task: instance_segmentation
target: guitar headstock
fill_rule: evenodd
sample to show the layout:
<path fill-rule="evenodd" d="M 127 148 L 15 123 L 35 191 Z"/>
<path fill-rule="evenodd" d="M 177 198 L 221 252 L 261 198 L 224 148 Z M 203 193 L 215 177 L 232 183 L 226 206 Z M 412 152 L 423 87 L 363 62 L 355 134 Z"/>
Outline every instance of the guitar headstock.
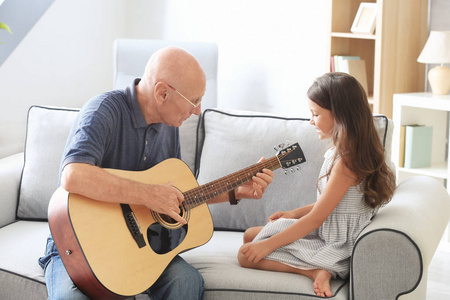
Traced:
<path fill-rule="evenodd" d="M 283 169 L 290 168 L 292 167 L 303 163 L 307 161 L 302 150 L 298 143 L 294 144 L 289 146 L 283 149 L 278 152 L 277 157 Z"/>

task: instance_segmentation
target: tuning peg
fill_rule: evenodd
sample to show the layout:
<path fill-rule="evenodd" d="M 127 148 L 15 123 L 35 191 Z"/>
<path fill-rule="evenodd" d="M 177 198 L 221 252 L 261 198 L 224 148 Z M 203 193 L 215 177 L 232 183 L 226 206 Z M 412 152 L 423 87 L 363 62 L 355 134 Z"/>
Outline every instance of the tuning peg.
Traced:
<path fill-rule="evenodd" d="M 291 141 L 287 140 L 283 143 L 281 143 L 275 146 L 274 145 L 274 150 L 276 151 L 280 151 L 284 149 L 285 148 L 290 146 L 290 142 Z"/>
<path fill-rule="evenodd" d="M 281 143 L 277 145 L 275 147 L 274 145 L 274 149 L 275 151 L 279 151 L 281 150 L 287 146 L 290 145 L 285 143 Z M 288 142 L 290 141 L 285 141 Z"/>
<path fill-rule="evenodd" d="M 292 174 L 293 173 L 296 171 L 292 168 L 290 169 Z"/>
<path fill-rule="evenodd" d="M 288 173 L 287 169 L 286 171 L 285 169 L 284 174 L 287 175 Z"/>

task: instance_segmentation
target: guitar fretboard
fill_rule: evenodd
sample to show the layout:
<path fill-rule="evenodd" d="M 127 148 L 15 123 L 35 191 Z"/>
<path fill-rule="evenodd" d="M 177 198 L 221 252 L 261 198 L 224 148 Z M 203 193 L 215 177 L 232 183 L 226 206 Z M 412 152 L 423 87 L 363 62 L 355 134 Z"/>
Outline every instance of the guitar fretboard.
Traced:
<path fill-rule="evenodd" d="M 191 209 L 206 202 L 211 199 L 216 197 L 221 194 L 226 193 L 250 181 L 257 173 L 262 172 L 262 169 L 266 169 L 275 170 L 281 167 L 280 163 L 277 156 L 271 158 L 246 168 L 219 179 L 213 181 L 190 190 L 184 193 L 185 200 L 182 204 L 185 209 Z"/>

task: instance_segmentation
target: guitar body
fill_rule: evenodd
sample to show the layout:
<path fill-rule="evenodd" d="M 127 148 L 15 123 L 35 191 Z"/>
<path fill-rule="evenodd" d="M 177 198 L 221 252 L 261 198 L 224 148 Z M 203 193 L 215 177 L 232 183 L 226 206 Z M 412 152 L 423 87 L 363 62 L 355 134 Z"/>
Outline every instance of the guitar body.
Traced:
<path fill-rule="evenodd" d="M 213 222 L 206 202 L 182 214 L 189 221 L 186 226 L 169 220 L 164 226 L 155 220 L 155 213 L 144 206 L 130 205 L 143 236 L 145 245 L 139 248 L 126 223 L 121 205 L 97 201 L 75 194 L 70 194 L 60 188 L 54 193 L 49 206 L 49 225 L 58 250 L 65 266 L 74 283 L 89 297 L 95 299 L 103 299 L 124 298 L 141 293 L 147 289 L 156 281 L 167 266 L 177 254 L 204 244 L 210 240 L 213 232 Z M 182 192 L 199 187 L 191 171 L 185 163 L 177 159 L 168 159 L 148 170 L 138 172 L 107 169 L 111 174 L 149 184 L 162 184 L 170 182 Z"/>
<path fill-rule="evenodd" d="M 253 176 L 265 168 L 274 170 L 280 167 L 290 168 L 306 161 L 300 146 L 297 143 L 280 151 L 278 155 L 199 187 L 189 167 L 179 159 L 167 159 L 148 170 L 136 172 L 111 169 L 105 170 L 117 176 L 148 184 L 165 184 L 170 182 L 183 193 L 185 199 L 181 206 L 182 215 L 188 223 L 183 225 L 166 216 L 154 212 L 144 206 L 111 203 L 98 201 L 75 194 L 71 194 L 60 187 L 54 193 L 49 204 L 48 213 L 50 230 L 65 267 L 76 286 L 91 299 L 123 299 L 143 292 L 152 286 L 175 256 L 182 252 L 204 244 L 211 239 L 213 232 L 213 221 L 206 202 L 241 185 L 251 181 Z"/>

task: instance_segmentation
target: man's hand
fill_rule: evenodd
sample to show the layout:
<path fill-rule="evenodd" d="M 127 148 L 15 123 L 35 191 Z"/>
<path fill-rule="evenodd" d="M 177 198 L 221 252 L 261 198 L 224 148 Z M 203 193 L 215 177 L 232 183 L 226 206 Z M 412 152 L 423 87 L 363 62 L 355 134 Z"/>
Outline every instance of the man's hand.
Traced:
<path fill-rule="evenodd" d="M 156 212 L 168 215 L 175 220 L 183 224 L 187 223 L 185 219 L 180 216 L 180 206 L 184 199 L 183 194 L 170 183 L 164 184 L 147 184 L 131 180 L 114 175 L 99 167 L 84 163 L 72 163 L 65 166 L 61 175 L 61 185 L 67 192 L 79 194 L 89 198 L 111 203 L 123 203 L 123 199 L 127 199 L 127 204 L 134 204 L 143 205 Z"/>
<path fill-rule="evenodd" d="M 264 193 L 268 185 L 272 182 L 274 174 L 271 170 L 267 169 L 262 169 L 262 173 L 258 173 L 252 177 L 252 181 L 245 184 L 235 189 L 236 198 L 240 199 L 244 198 L 251 199 L 260 199 Z M 258 163 L 265 160 L 265 158 L 261 158 Z"/>
<path fill-rule="evenodd" d="M 182 193 L 172 185 L 172 182 L 166 184 L 156 185 L 147 185 L 152 190 L 149 193 L 150 197 L 145 200 L 145 205 L 150 209 L 156 212 L 167 215 L 179 222 L 183 224 L 187 223 L 185 219 L 180 216 L 180 207 L 183 201 L 184 201 L 184 197 Z"/>

